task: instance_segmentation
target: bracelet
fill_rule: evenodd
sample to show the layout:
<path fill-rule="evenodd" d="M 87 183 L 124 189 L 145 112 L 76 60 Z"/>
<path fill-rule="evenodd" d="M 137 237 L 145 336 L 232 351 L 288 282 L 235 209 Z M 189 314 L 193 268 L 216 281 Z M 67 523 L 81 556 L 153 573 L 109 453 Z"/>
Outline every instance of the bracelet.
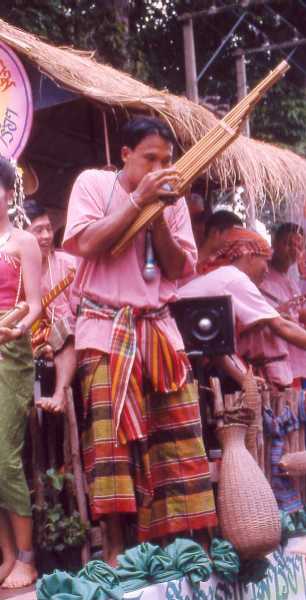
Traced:
<path fill-rule="evenodd" d="M 135 208 L 140 212 L 141 212 L 141 208 L 135 200 L 132 193 L 129 194 L 129 199 L 134 208 Z"/>

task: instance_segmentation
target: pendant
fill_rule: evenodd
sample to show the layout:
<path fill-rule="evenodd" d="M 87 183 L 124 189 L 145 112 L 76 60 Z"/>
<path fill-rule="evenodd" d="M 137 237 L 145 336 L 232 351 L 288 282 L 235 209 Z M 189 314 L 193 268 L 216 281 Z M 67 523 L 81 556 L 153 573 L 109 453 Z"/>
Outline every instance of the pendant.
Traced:
<path fill-rule="evenodd" d="M 157 275 L 158 271 L 157 264 L 155 259 L 153 246 L 152 241 L 152 231 L 148 228 L 146 232 L 146 238 L 145 259 L 145 263 L 143 271 L 143 276 L 145 281 L 149 282 L 154 280 Z"/>

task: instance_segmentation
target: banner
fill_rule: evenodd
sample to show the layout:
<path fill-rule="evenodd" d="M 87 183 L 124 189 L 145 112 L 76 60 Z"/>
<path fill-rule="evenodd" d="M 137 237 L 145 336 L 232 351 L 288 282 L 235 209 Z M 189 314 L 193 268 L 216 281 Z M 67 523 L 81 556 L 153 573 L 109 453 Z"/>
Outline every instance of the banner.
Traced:
<path fill-rule="evenodd" d="M 274 553 L 270 558 L 271 566 L 265 579 L 256 584 L 251 583 L 247 585 L 237 583 L 233 584 L 227 583 L 216 577 L 212 576 L 208 582 L 201 583 L 198 590 L 192 588 L 185 578 L 171 582 L 157 585 L 123 595 L 125 599 L 134 600 L 306 600 L 306 582 L 305 557 L 301 555 L 285 554 L 280 550 Z"/>
<path fill-rule="evenodd" d="M 28 140 L 31 129 L 33 114 L 33 103 L 30 83 L 26 72 L 21 62 L 14 52 L 9 47 L 0 42 L 0 155 L 6 158 L 13 158 L 17 160 L 21 154 Z"/>

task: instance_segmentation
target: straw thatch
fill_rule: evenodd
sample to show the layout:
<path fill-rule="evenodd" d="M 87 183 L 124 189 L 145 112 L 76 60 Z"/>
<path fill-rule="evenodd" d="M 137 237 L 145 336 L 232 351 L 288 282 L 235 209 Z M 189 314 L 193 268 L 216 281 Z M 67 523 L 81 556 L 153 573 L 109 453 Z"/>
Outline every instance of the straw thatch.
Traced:
<path fill-rule="evenodd" d="M 130 110 L 157 112 L 172 126 L 182 146 L 186 148 L 206 133 L 217 121 L 213 114 L 204 107 L 193 103 L 182 97 L 158 91 L 107 65 L 96 62 L 91 53 L 79 52 L 71 49 L 55 47 L 42 41 L 36 37 L 0 20 L 0 39 L 33 62 L 40 70 L 60 85 L 81 95 L 107 106 L 118 107 Z M 243 181 L 249 197 L 261 204 L 266 195 L 270 196 L 275 203 L 284 198 L 303 198 L 306 187 L 306 161 L 291 151 L 241 136 L 234 144 L 215 161 L 210 173 L 212 177 L 218 179 L 224 188 L 238 180 Z"/>

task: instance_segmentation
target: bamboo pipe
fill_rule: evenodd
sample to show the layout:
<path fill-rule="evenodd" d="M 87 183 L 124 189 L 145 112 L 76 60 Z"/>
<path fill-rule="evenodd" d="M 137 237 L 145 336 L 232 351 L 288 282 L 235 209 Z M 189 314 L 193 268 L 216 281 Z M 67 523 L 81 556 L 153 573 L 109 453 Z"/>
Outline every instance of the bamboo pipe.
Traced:
<path fill-rule="evenodd" d="M 201 172 L 208 167 L 211 163 L 238 135 L 243 121 L 247 115 L 259 101 L 266 91 L 283 76 L 289 67 L 286 61 L 283 61 L 270 73 L 244 98 L 224 117 L 222 121 L 211 130 L 182 157 L 177 161 L 176 166 L 178 172 L 181 176 L 181 181 L 175 190 L 180 195 L 186 188 L 198 175 Z M 132 238 L 144 227 L 161 213 L 166 204 L 160 200 L 145 207 L 142 212 L 133 224 L 129 227 L 120 240 L 116 243 L 111 251 L 111 255 L 115 257 L 121 253 Z M 228 127 L 229 131 L 225 128 Z"/>

